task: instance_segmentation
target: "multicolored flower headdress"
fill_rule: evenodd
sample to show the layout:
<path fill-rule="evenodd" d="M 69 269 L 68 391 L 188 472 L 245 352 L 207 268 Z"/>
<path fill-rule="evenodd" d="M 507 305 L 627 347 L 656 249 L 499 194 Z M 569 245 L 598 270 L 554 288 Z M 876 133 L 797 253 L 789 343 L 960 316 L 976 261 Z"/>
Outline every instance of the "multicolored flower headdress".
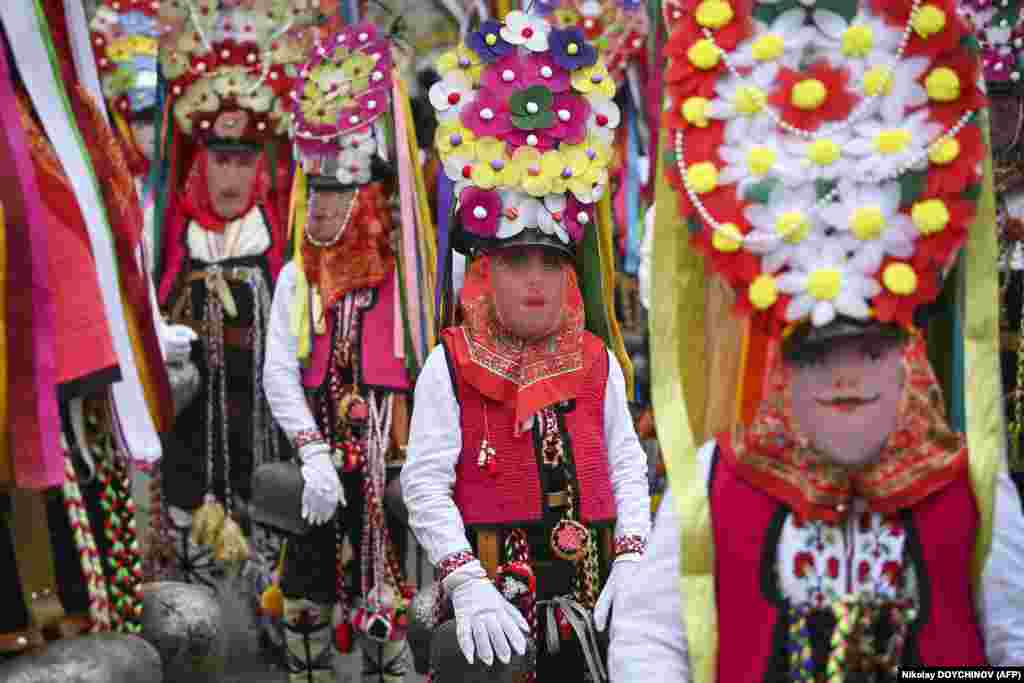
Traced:
<path fill-rule="evenodd" d="M 978 46 L 952 0 L 683 0 L 671 14 L 666 125 L 675 156 L 668 175 L 678 191 L 685 225 L 714 268 L 736 289 L 739 307 L 781 327 L 807 319 L 822 327 L 838 316 L 911 324 L 915 307 L 934 300 L 975 216 L 986 150 L 977 114 L 986 104 Z"/>
<path fill-rule="evenodd" d="M 385 168 L 380 158 L 374 123 L 391 109 L 391 78 L 392 64 L 390 43 L 372 24 L 364 23 L 345 28 L 327 36 L 316 44 L 311 58 L 302 69 L 291 93 L 294 143 L 305 172 L 313 184 L 345 186 L 357 186 L 376 180 Z"/>
<path fill-rule="evenodd" d="M 624 72 L 630 60 L 642 53 L 645 49 L 649 26 L 645 5 L 641 0 L 536 0 L 533 6 L 534 12 L 545 16 L 555 29 L 575 30 L 578 38 L 588 40 L 598 49 L 614 79 L 621 83 Z"/>
<path fill-rule="evenodd" d="M 91 39 L 105 97 L 115 111 L 129 122 L 140 115 L 150 116 L 155 107 L 158 80 L 157 63 L 159 48 L 159 34 L 157 17 L 160 7 L 159 0 L 105 0 L 98 8 L 90 26 Z"/>
<path fill-rule="evenodd" d="M 959 10 L 972 21 L 978 39 L 981 45 L 984 74 L 991 92 L 1001 94 L 1021 91 L 1024 84 L 1024 21 L 1020 0 L 959 0 Z"/>
<path fill-rule="evenodd" d="M 606 190 L 614 130 L 620 119 L 620 111 L 612 100 L 616 87 L 596 49 L 581 38 L 578 30 L 553 29 L 544 19 L 513 10 L 503 22 L 487 21 L 440 64 L 444 77 L 432 86 L 428 95 L 440 121 L 435 140 L 446 177 L 453 183 L 461 232 L 453 234 L 453 244 L 462 252 L 520 236 L 526 229 L 541 233 L 567 248 L 579 242 L 595 219 L 594 206 Z"/>
<path fill-rule="evenodd" d="M 288 0 L 161 0 L 162 41 L 160 58 L 164 76 L 170 83 L 170 92 L 175 120 L 182 131 L 204 143 L 221 142 L 259 144 L 287 132 L 287 95 L 315 37 L 312 25 L 318 18 L 312 3 L 294 3 Z"/>

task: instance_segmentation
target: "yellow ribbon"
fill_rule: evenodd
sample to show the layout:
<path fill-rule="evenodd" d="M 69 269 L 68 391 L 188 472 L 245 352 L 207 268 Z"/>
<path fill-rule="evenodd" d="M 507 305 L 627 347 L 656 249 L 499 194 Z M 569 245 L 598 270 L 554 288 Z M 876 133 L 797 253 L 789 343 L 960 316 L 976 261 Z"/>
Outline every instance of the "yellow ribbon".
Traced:
<path fill-rule="evenodd" d="M 964 343 L 966 433 L 969 452 L 969 473 L 979 512 L 979 524 L 972 567 L 972 578 L 976 591 L 980 590 L 981 576 L 992 544 L 993 510 L 997 475 L 1004 464 L 1003 454 L 1005 446 L 999 350 L 998 292 L 996 214 L 992 159 L 986 154 L 984 165 L 984 181 L 976 219 L 971 227 L 961 257 L 963 264 L 958 305 L 962 311 Z M 984 138 L 989 146 L 989 123 L 987 115 L 983 119 Z"/>
<path fill-rule="evenodd" d="M 632 361 L 626 350 L 618 319 L 615 314 L 614 303 L 615 281 L 616 277 L 613 233 L 614 227 L 611 205 L 611 194 L 607 191 L 598 202 L 597 217 L 598 239 L 604 311 L 605 318 L 607 322 L 610 345 L 622 369 L 625 378 L 628 397 L 633 398 L 635 379 Z"/>
<path fill-rule="evenodd" d="M 301 362 L 310 356 L 312 348 L 312 339 L 310 333 L 310 287 L 304 271 L 302 248 L 308 211 L 307 182 L 301 163 L 296 166 L 291 193 L 289 212 L 289 232 L 293 239 L 293 259 L 296 269 L 296 285 L 290 319 L 291 332 L 298 340 L 298 358 Z"/>

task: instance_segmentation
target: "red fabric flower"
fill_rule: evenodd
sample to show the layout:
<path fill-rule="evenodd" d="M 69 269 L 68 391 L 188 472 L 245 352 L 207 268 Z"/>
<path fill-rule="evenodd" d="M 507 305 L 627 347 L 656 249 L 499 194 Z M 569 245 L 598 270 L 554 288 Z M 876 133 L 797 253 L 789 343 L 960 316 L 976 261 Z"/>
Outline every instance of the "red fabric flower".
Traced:
<path fill-rule="evenodd" d="M 931 100 L 929 105 L 931 119 L 941 123 L 945 131 L 954 126 L 967 111 L 980 109 L 987 106 L 987 99 L 978 86 L 979 72 L 979 62 L 968 52 L 961 50 L 953 54 L 934 61 L 926 72 L 922 74 L 919 80 L 922 85 L 926 87 L 928 77 L 938 69 L 943 68 L 952 70 L 957 76 L 959 84 L 959 98 L 949 102 Z"/>
<path fill-rule="evenodd" d="M 885 576 L 892 585 L 898 588 L 902 588 L 904 583 L 904 573 L 902 564 L 897 561 L 891 560 L 884 563 L 882 569 L 882 575 Z"/>
<path fill-rule="evenodd" d="M 983 161 L 986 149 L 984 143 L 980 126 L 973 122 L 964 127 L 954 139 L 959 146 L 959 152 L 956 158 L 948 164 L 929 163 L 926 193 L 931 196 L 958 196 L 971 185 L 981 180 L 978 170 L 979 164 Z"/>
<path fill-rule="evenodd" d="M 807 574 L 808 568 L 814 568 L 815 562 L 813 554 L 809 552 L 804 551 L 797 554 L 794 558 L 793 570 L 794 574 L 797 578 L 804 578 Z"/>
<path fill-rule="evenodd" d="M 899 295 L 892 292 L 883 285 L 880 293 L 873 299 L 872 303 L 875 313 L 875 317 L 881 322 L 895 322 L 909 325 L 913 324 L 913 314 L 917 306 L 934 300 L 941 291 L 941 281 L 936 272 L 927 270 L 919 270 L 913 260 L 909 264 L 914 269 L 917 276 L 917 288 L 910 295 Z M 907 263 L 886 256 L 879 269 L 879 278 L 888 266 L 895 263 Z"/>
<path fill-rule="evenodd" d="M 848 89 L 849 74 L 844 70 L 836 69 L 824 62 L 817 62 L 805 71 L 798 72 L 787 68 L 782 68 L 777 79 L 778 86 L 769 97 L 769 102 L 781 111 L 782 119 L 791 125 L 804 130 L 815 131 L 825 122 L 843 120 L 847 118 L 857 103 L 857 96 Z M 821 105 L 813 109 L 802 109 L 793 104 L 793 90 L 800 84 L 812 79 L 818 81 L 825 87 L 825 96 Z"/>
<path fill-rule="evenodd" d="M 711 29 L 716 44 L 726 50 L 732 50 L 742 41 L 751 35 L 751 19 L 753 8 L 752 0 L 727 0 L 733 11 L 733 18 L 725 25 L 717 29 Z M 685 9 L 682 18 L 678 23 L 672 37 L 680 36 L 691 42 L 704 38 L 703 26 L 697 22 L 698 10 L 703 0 L 687 0 L 684 4 Z"/>
<path fill-rule="evenodd" d="M 724 251 L 715 247 L 715 229 L 709 225 L 704 225 L 703 229 L 692 237 L 693 246 L 698 249 L 711 261 L 714 271 L 722 276 L 737 291 L 746 289 L 747 284 L 754 280 L 761 272 L 759 256 L 741 248 L 734 251 Z M 710 214 L 720 224 L 734 224 L 743 235 L 752 229 L 743 214 L 746 204 L 736 200 L 734 186 L 720 188 L 702 197 L 702 201 Z"/>
<path fill-rule="evenodd" d="M 829 577 L 833 579 L 837 578 L 839 574 L 840 564 L 838 558 L 834 557 L 829 557 L 827 564 L 827 569 Z"/>
<path fill-rule="evenodd" d="M 942 30 L 924 38 L 916 29 L 912 28 L 905 53 L 906 57 L 921 56 L 936 57 L 959 47 L 963 36 L 970 31 L 963 19 L 959 17 L 955 0 L 925 0 L 921 5 L 921 11 L 933 8 L 942 12 L 945 22 Z M 910 13 L 912 7 L 911 3 L 895 2 L 888 0 L 872 0 L 873 11 L 885 19 L 888 24 L 902 31 L 909 21 Z"/>
<path fill-rule="evenodd" d="M 724 60 L 719 59 L 716 65 L 709 69 L 701 69 L 692 63 L 688 55 L 689 49 L 704 38 L 688 39 L 684 36 L 674 34 L 666 46 L 665 54 L 669 59 L 669 65 L 665 73 L 665 82 L 674 101 L 682 102 L 692 96 L 697 95 L 710 99 L 714 96 L 716 83 L 720 76 L 727 72 Z"/>
<path fill-rule="evenodd" d="M 858 564 L 857 575 L 857 581 L 860 583 L 866 583 L 870 579 L 871 567 L 869 561 L 863 560 Z"/>

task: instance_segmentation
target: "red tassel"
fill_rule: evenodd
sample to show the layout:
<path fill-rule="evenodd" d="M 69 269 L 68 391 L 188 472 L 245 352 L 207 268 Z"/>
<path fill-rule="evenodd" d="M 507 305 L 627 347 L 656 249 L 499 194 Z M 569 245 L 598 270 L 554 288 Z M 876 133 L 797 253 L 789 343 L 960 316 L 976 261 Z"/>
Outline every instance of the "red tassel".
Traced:
<path fill-rule="evenodd" d="M 337 625 L 335 632 L 336 645 L 340 653 L 345 654 L 351 653 L 353 645 L 353 635 L 352 626 L 347 621 Z"/>

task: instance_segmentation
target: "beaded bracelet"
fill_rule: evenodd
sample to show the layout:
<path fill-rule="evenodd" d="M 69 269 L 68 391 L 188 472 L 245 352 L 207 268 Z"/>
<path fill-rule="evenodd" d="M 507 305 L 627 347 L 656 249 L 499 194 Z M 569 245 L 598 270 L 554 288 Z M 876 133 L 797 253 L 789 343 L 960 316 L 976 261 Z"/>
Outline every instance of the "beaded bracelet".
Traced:
<path fill-rule="evenodd" d="M 315 429 L 305 429 L 297 432 L 293 439 L 294 446 L 297 451 L 308 445 L 316 443 L 326 443 L 319 430 Z"/>
<path fill-rule="evenodd" d="M 613 544 L 613 557 L 618 557 L 625 554 L 644 554 L 647 544 L 646 539 L 639 535 L 623 535 L 615 538 Z"/>
<path fill-rule="evenodd" d="M 443 559 L 438 565 L 439 576 L 438 581 L 443 583 L 453 572 L 477 559 L 473 553 L 468 551 L 461 551 L 449 555 Z"/>

